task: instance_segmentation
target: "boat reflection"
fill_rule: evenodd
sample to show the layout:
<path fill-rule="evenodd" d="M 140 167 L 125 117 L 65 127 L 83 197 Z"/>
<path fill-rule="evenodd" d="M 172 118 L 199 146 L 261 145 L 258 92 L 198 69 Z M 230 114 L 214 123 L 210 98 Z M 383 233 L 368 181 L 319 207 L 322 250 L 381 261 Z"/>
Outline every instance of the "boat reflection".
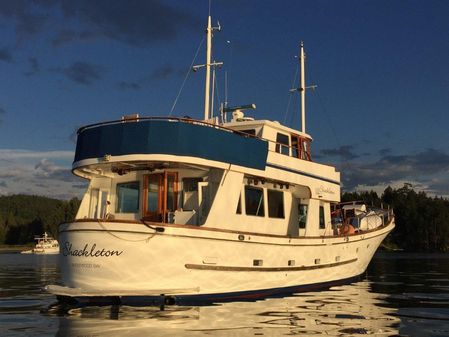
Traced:
<path fill-rule="evenodd" d="M 168 306 L 164 308 L 152 307 L 136 307 L 116 306 L 73 308 L 60 317 L 58 336 L 139 336 L 146 335 L 169 336 L 194 336 L 208 334 L 216 336 L 248 336 L 261 335 L 265 336 L 294 335 L 346 335 L 369 334 L 390 336 L 399 332 L 400 320 L 396 315 L 396 309 L 390 308 L 385 300 L 387 295 L 372 292 L 369 280 L 333 288 L 326 291 L 305 293 L 289 297 L 268 299 L 255 302 L 236 302 L 205 306 Z M 55 307 L 50 311 L 59 309 Z"/>

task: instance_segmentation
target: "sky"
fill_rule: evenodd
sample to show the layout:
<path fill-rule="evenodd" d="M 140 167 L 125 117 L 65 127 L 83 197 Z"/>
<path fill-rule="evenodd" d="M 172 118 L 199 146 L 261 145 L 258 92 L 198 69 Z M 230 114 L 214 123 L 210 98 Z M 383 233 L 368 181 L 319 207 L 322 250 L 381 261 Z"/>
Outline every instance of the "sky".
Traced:
<path fill-rule="evenodd" d="M 306 84 L 319 86 L 306 92 L 306 132 L 313 137 L 312 154 L 314 161 L 335 165 L 342 174 L 343 190 L 374 190 L 380 193 L 389 185 L 397 188 L 406 183 L 431 195 L 449 197 L 449 1 L 441 0 L 294 0 L 211 0 L 211 14 L 215 26 L 218 20 L 222 29 L 214 34 L 214 59 L 225 63 L 217 72 L 216 106 L 225 100 L 225 75 L 227 79 L 227 100 L 230 106 L 255 103 L 257 110 L 246 113 L 260 119 L 276 120 L 300 130 L 299 95 L 289 93 L 290 88 L 297 87 L 298 51 L 300 41 L 304 41 L 306 53 Z M 205 63 L 205 29 L 209 7 L 208 0 L 33 0 L 0 0 L 0 195 L 26 193 L 66 199 L 83 194 L 87 182 L 71 174 L 77 127 L 93 123 L 118 119 L 124 115 L 138 113 L 142 116 L 186 116 L 203 119 L 204 71 L 190 72 L 191 65 Z"/>

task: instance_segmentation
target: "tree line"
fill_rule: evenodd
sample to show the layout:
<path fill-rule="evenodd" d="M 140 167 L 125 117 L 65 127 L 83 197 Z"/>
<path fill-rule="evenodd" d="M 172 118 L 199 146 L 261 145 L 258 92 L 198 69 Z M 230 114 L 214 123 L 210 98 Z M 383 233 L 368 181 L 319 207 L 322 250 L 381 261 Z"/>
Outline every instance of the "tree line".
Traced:
<path fill-rule="evenodd" d="M 80 200 L 76 198 L 67 201 L 54 199 L 41 196 L 19 195 L 13 195 L 11 196 L 0 196 L 0 244 L 8 244 L 13 245 L 34 242 L 34 236 L 40 236 L 45 232 L 50 233 L 53 237 L 57 237 L 59 224 L 65 222 L 72 221 L 75 217 L 80 204 Z"/>
<path fill-rule="evenodd" d="M 410 184 L 405 184 L 402 188 L 394 189 L 390 187 L 386 188 L 380 197 L 376 192 L 345 192 L 342 196 L 342 202 L 355 201 L 363 201 L 368 205 L 372 205 L 378 207 L 392 207 L 395 215 L 395 220 L 396 226 L 384 242 L 385 246 L 413 252 L 449 252 L 449 200 L 439 197 L 430 197 L 424 192 L 415 192 Z"/>
<path fill-rule="evenodd" d="M 396 227 L 384 242 L 386 246 L 407 251 L 422 252 L 449 252 L 449 200 L 439 197 L 430 197 L 424 192 L 415 192 L 410 185 L 406 183 L 402 188 L 394 189 L 390 187 L 386 188 L 381 196 L 374 192 L 345 192 L 342 196 L 342 202 L 355 201 L 362 201 L 369 205 L 377 207 L 390 207 L 394 209 Z M 40 236 L 45 231 L 57 238 L 59 224 L 73 220 L 80 205 L 80 200 L 76 198 L 67 201 L 38 196 L 18 195 L 0 196 L 0 244 L 22 244 L 33 242 L 35 236 Z"/>

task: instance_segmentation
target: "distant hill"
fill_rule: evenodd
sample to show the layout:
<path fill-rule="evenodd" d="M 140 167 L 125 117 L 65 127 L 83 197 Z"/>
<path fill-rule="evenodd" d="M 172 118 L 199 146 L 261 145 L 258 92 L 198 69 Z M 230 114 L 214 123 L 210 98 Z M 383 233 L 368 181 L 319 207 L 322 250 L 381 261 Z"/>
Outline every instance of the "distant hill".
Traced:
<path fill-rule="evenodd" d="M 34 236 L 41 235 L 46 231 L 56 238 L 58 234 L 58 225 L 64 222 L 73 220 L 80 205 L 80 200 L 76 198 L 66 201 L 41 196 L 19 195 L 14 195 L 10 196 L 0 196 L 0 243 L 11 244 L 22 244 L 34 241 Z"/>

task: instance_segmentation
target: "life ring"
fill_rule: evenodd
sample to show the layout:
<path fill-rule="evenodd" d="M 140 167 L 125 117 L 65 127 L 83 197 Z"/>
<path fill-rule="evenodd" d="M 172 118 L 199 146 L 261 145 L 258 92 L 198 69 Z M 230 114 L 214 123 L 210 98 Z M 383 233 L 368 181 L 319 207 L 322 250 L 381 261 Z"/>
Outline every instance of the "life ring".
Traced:
<path fill-rule="evenodd" d="M 355 229 L 352 225 L 345 223 L 339 229 L 340 236 L 341 235 L 348 235 L 353 234 L 355 233 Z"/>

